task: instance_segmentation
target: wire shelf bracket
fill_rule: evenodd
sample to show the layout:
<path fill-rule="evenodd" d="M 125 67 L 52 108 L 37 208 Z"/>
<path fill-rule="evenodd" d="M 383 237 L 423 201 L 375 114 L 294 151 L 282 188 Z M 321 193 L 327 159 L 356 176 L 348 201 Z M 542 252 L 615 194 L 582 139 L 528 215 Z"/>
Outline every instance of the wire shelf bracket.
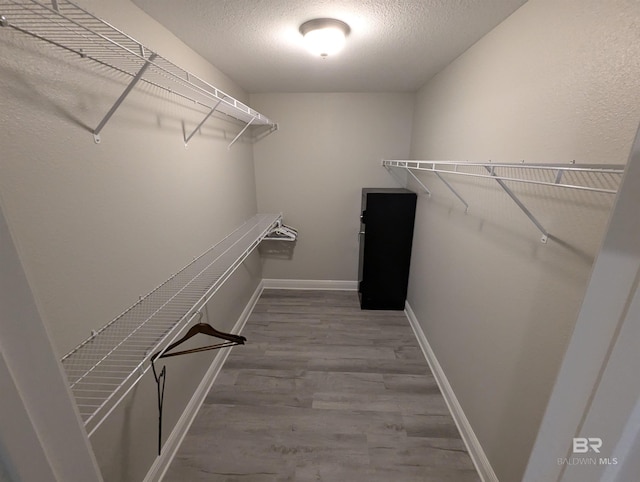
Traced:
<path fill-rule="evenodd" d="M 415 181 L 423 188 L 430 198 L 431 196 L 431 192 L 425 185 L 410 169 L 406 168 L 406 172 L 411 176 L 412 176 Z"/>
<path fill-rule="evenodd" d="M 97 331 L 61 359 L 69 385 L 87 432 L 90 437 L 151 367 L 151 358 L 154 353 L 164 350 L 176 340 L 225 282 L 253 251 L 265 237 L 282 226 L 282 214 L 258 214 L 245 223 L 172 276 L 117 317 Z"/>
<path fill-rule="evenodd" d="M 188 143 L 191 139 L 196 133 L 204 124 L 208 119 L 216 110 L 222 101 L 223 100 L 219 100 L 215 105 L 198 125 L 192 132 L 191 134 L 184 139 L 185 143 L 185 147 L 187 147 Z"/>
<path fill-rule="evenodd" d="M 277 124 L 262 114 L 250 108 L 217 88 L 152 51 L 125 33 L 68 0 L 0 0 L 0 26 L 13 29 L 100 65 L 131 77 L 129 84 L 92 133 L 96 143 L 100 143 L 100 134 L 112 116 L 137 84 L 141 82 L 163 90 L 179 98 L 206 110 L 206 116 L 190 136 L 184 138 L 185 146 L 195 133 L 214 112 L 219 112 L 230 118 L 242 122 L 245 126 L 232 142 L 231 147 L 249 126 L 269 126 L 267 133 L 277 131 Z"/>
<path fill-rule="evenodd" d="M 230 150 L 233 145 L 242 135 L 256 119 L 254 116 L 245 126 L 235 137 L 230 143 L 228 146 L 228 150 L 229 148 Z"/>
<path fill-rule="evenodd" d="M 498 178 L 493 167 L 484 166 L 485 168 L 507 194 L 532 222 L 542 234 L 541 239 L 541 243 L 547 243 L 549 236 L 548 232 L 541 224 L 531 212 L 522 202 L 517 196 L 505 183 L 502 179 Z"/>
<path fill-rule="evenodd" d="M 412 171 L 422 171 L 433 172 L 459 200 L 465 207 L 467 213 L 470 206 L 445 178 L 447 174 L 480 178 L 494 179 L 531 221 L 541 233 L 541 242 L 546 243 L 549 238 L 550 234 L 527 207 L 509 187 L 506 182 L 526 183 L 545 186 L 555 187 L 607 194 L 616 194 L 624 172 L 625 166 L 620 164 L 605 164 L 601 165 L 589 164 L 578 165 L 573 162 L 569 165 L 549 164 L 504 163 L 453 161 L 407 160 L 385 160 L 381 163 L 389 172 L 391 167 L 406 169 L 424 189 L 424 185 Z M 606 176 L 610 184 L 614 184 L 615 188 L 608 186 L 604 187 L 593 181 L 593 176 L 600 177 Z M 549 180 L 532 179 L 527 173 L 534 172 Z M 498 168 L 516 172 L 507 176 L 498 174 Z M 480 169 L 482 172 L 469 172 L 462 169 Z"/>
<path fill-rule="evenodd" d="M 469 207 L 468 203 L 464 200 L 464 199 L 455 189 L 439 172 L 435 172 L 436 175 L 446 186 L 459 200 L 465 207 L 465 213 L 468 213 Z"/>
<path fill-rule="evenodd" d="M 94 130 L 93 133 L 95 143 L 101 143 L 100 133 L 106 124 L 135 86 L 140 80 L 152 62 L 157 56 L 158 54 L 152 53 L 147 61 L 143 65 L 127 86 L 123 92 L 102 120 Z"/>

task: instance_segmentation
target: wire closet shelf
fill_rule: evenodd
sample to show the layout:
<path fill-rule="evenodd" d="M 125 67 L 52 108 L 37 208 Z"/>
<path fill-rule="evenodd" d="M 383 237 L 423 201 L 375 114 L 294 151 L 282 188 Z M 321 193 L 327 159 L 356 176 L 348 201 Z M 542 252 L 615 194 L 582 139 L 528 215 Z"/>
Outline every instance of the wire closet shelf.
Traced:
<path fill-rule="evenodd" d="M 396 168 L 405 169 L 430 197 L 431 191 L 412 171 L 424 171 L 434 173 L 465 207 L 466 213 L 470 206 L 458 191 L 446 178 L 450 175 L 492 179 L 497 182 L 500 186 L 541 233 L 541 242 L 546 243 L 551 235 L 511 188 L 506 184 L 511 182 L 563 188 L 605 194 L 616 194 L 622 179 L 625 166 L 617 164 L 596 165 L 592 164 L 540 164 L 451 161 L 411 160 L 385 160 L 381 162 L 386 169 Z"/>
<path fill-rule="evenodd" d="M 383 167 L 395 167 L 413 170 L 490 179 L 542 185 L 610 194 L 615 194 L 624 171 L 624 165 L 614 164 L 607 165 L 577 164 L 545 164 L 474 162 L 458 161 L 403 160 L 383 160 Z M 476 172 L 464 171 L 465 168 L 481 168 Z"/>
<path fill-rule="evenodd" d="M 207 115 L 198 128 L 215 110 L 248 125 L 267 125 L 277 129 L 276 123 L 232 97 L 214 86 L 150 50 L 142 44 L 123 32 L 68 0 L 52 0 L 45 2 L 34 0 L 0 0 L 0 26 L 14 29 L 101 65 L 131 77 L 131 82 L 121 97 L 94 131 L 98 143 L 100 130 L 136 83 L 140 81 L 161 89 L 206 109 Z"/>
<path fill-rule="evenodd" d="M 281 225 L 282 215 L 260 214 L 252 218 L 145 296 L 62 358 L 62 364 L 67 375 L 68 382 L 89 435 L 93 433 L 147 371 L 150 367 L 150 359 L 153 354 L 163 350 L 173 342 L 236 269 L 271 231 Z"/>

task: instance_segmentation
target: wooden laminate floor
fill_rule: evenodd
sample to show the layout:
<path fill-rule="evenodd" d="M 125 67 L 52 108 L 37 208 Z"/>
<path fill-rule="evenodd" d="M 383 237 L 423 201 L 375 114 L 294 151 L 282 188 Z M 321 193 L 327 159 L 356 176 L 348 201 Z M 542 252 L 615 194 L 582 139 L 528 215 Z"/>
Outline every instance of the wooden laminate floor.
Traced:
<path fill-rule="evenodd" d="M 164 482 L 217 481 L 262 481 L 399 482 L 464 482 L 480 480 L 404 314 L 393 311 L 360 311 L 356 292 L 265 290 L 243 330 L 248 344 L 234 348 L 207 397 L 165 477 Z"/>

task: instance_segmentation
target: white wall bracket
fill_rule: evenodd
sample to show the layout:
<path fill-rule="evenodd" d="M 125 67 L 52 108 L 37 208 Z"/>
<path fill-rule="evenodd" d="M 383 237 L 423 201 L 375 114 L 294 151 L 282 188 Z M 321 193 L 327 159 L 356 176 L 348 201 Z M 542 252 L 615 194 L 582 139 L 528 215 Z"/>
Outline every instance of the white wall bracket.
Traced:
<path fill-rule="evenodd" d="M 403 187 L 408 188 L 408 179 L 405 180 L 400 178 L 394 174 L 394 170 L 391 169 L 391 167 L 400 167 L 398 166 L 393 166 L 385 165 L 383 160 L 383 165 L 388 172 L 393 177 L 398 181 L 400 185 L 405 186 Z M 404 173 L 405 172 L 412 176 L 415 180 L 422 188 L 429 197 L 431 197 L 431 193 L 427 186 L 408 169 L 404 169 Z"/>
<path fill-rule="evenodd" d="M 436 175 L 447 187 L 460 201 L 465 207 L 465 214 L 468 213 L 469 208 L 468 204 L 449 182 L 438 172 L 435 172 Z"/>
<path fill-rule="evenodd" d="M 157 56 L 154 52 L 149 57 L 127 86 L 120 96 L 98 125 L 93 132 L 94 140 L 97 144 L 101 142 L 100 133 L 103 128 L 133 89 L 135 86 L 141 79 L 145 72 Z M 141 48 L 143 56 L 145 49 Z"/>
<path fill-rule="evenodd" d="M 541 239 L 541 243 L 547 243 L 549 234 L 545 228 L 541 224 L 537 219 L 531 212 L 513 192 L 501 179 L 496 176 L 495 171 L 493 167 L 484 166 L 489 173 L 516 204 L 532 222 L 542 234 Z"/>
<path fill-rule="evenodd" d="M 220 99 L 204 118 L 191 133 L 191 134 L 184 139 L 185 147 L 186 148 L 190 140 L 195 134 L 209 118 L 216 110 L 222 101 L 222 99 Z"/>
<path fill-rule="evenodd" d="M 255 117 L 251 119 L 245 126 L 236 136 L 231 142 L 228 146 L 228 149 L 230 149 L 233 145 L 242 135 L 249 127 L 255 120 Z"/>
<path fill-rule="evenodd" d="M 406 170 L 413 178 L 425 191 L 428 195 L 430 198 L 431 196 L 431 192 L 424 184 L 410 169 L 406 168 Z"/>

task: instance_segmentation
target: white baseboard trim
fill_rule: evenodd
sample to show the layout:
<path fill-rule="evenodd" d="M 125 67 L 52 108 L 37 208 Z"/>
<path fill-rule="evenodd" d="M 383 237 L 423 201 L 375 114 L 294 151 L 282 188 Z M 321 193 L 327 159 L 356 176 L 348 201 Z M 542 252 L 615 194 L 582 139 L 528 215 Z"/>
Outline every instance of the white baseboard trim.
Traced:
<path fill-rule="evenodd" d="M 230 352 L 231 348 L 223 348 L 219 351 L 178 421 L 162 448 L 162 454 L 158 456 L 144 479 L 144 482 L 157 482 L 161 481 L 169 467 L 200 408 L 211 388 Z M 264 289 L 262 280 L 257 287 L 233 328 L 232 332 L 237 334 L 241 332 Z"/>
<path fill-rule="evenodd" d="M 497 477 L 468 420 L 449 382 L 430 345 L 423 330 L 418 321 L 416 316 L 408 302 L 405 303 L 405 313 L 407 317 L 430 368 L 432 372 L 464 442 L 472 460 L 483 482 L 499 482 Z"/>
<path fill-rule="evenodd" d="M 308 280 L 286 279 L 263 279 L 264 289 L 283 289 L 306 290 L 337 290 L 356 291 L 358 283 L 357 281 L 334 280 Z"/>

